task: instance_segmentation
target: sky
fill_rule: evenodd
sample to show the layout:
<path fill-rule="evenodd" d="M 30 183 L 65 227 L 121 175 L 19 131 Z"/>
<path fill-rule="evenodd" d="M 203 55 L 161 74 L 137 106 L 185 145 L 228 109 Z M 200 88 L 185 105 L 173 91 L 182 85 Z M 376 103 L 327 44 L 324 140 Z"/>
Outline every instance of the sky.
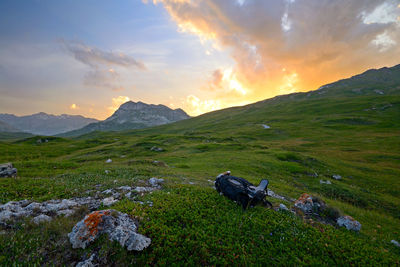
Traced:
<path fill-rule="evenodd" d="M 368 69 L 400 64 L 400 0 L 152 0 L 68 0 L 64 1 L 44 0 L 1 0 L 0 6 L 0 113 L 24 115 L 42 112 L 53 114 L 77 114 L 99 119 L 106 119 L 123 103 L 129 100 L 155 104 L 163 104 L 172 108 L 181 108 L 193 116 L 228 107 L 248 104 L 278 95 L 314 90 L 325 84 L 360 73 Z"/>

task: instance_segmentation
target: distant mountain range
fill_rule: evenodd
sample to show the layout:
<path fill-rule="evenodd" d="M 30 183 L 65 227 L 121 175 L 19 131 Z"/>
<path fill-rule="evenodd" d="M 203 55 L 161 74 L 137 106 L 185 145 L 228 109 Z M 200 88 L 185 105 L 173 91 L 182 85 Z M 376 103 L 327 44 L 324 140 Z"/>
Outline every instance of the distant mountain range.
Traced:
<path fill-rule="evenodd" d="M 56 135 L 61 133 L 70 131 L 81 128 L 91 123 L 99 121 L 98 120 L 84 117 L 79 115 L 69 115 L 65 114 L 59 115 L 52 115 L 41 112 L 36 114 L 24 116 L 17 116 L 10 114 L 0 114 L 0 132 L 22 132 L 31 133 L 37 135 Z"/>
<path fill-rule="evenodd" d="M 80 129 L 61 134 L 59 136 L 77 136 L 92 132 L 93 131 L 116 131 L 132 129 L 138 129 L 170 123 L 190 118 L 191 117 L 181 109 L 171 109 L 163 105 L 158 105 L 148 104 L 141 102 L 134 102 L 130 101 L 121 105 L 117 111 L 110 117 L 103 121 L 92 123 Z"/>

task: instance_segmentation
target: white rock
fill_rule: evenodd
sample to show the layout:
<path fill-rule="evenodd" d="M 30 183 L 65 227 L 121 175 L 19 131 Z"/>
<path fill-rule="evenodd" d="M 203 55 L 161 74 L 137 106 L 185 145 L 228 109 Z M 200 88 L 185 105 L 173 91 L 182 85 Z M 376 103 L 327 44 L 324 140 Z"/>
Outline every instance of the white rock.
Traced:
<path fill-rule="evenodd" d="M 57 216 L 61 216 L 62 215 L 66 217 L 68 217 L 74 214 L 75 211 L 71 209 L 64 209 L 66 210 L 61 210 L 57 211 Z"/>
<path fill-rule="evenodd" d="M 102 192 L 104 194 L 112 194 L 113 193 L 113 189 L 107 189 Z"/>
<path fill-rule="evenodd" d="M 104 162 L 109 163 L 113 162 L 112 161 L 112 159 L 108 159 Z"/>
<path fill-rule="evenodd" d="M 153 190 L 155 189 L 148 187 L 137 187 L 133 190 L 139 193 L 148 192 L 152 191 Z"/>
<path fill-rule="evenodd" d="M 347 216 L 342 216 L 337 219 L 337 224 L 341 227 L 346 227 L 346 229 L 356 231 L 360 231 L 361 227 L 361 223 L 360 223 L 350 216 L 346 215 Z"/>
<path fill-rule="evenodd" d="M 391 243 L 398 247 L 400 247 L 400 243 L 399 242 L 395 240 L 391 240 Z"/>
<path fill-rule="evenodd" d="M 103 198 L 102 203 L 103 205 L 108 207 L 109 206 L 113 205 L 115 203 L 119 201 L 113 198 L 115 197 L 109 197 L 104 199 Z"/>
<path fill-rule="evenodd" d="M 95 258 L 95 253 L 93 253 L 90 257 L 90 258 L 84 261 L 78 263 L 75 267 L 94 267 L 95 265 L 94 266 L 93 261 Z"/>
<path fill-rule="evenodd" d="M 130 191 L 132 188 L 129 186 L 122 186 L 117 188 L 117 189 L 124 191 Z"/>
<path fill-rule="evenodd" d="M 287 206 L 281 203 L 279 206 L 279 210 L 289 211 L 290 210 L 286 207 Z"/>
<path fill-rule="evenodd" d="M 42 214 L 40 215 L 39 215 L 33 218 L 32 221 L 37 224 L 44 222 L 48 222 L 52 220 L 53 219 L 49 216 Z"/>
<path fill-rule="evenodd" d="M 328 180 L 324 181 L 325 180 L 320 180 L 320 184 L 326 184 L 330 185 L 332 183 Z"/>
<path fill-rule="evenodd" d="M 270 125 L 262 124 L 262 127 L 265 129 L 269 129 L 272 127 L 268 126 Z"/>
<path fill-rule="evenodd" d="M 105 174 L 109 174 L 111 172 L 109 170 L 105 170 Z"/>
<path fill-rule="evenodd" d="M 332 177 L 337 180 L 343 179 L 342 178 L 342 176 L 337 174 L 334 174 Z"/>
<path fill-rule="evenodd" d="M 160 179 L 153 177 L 148 180 L 150 181 L 148 181 L 151 186 L 155 187 L 160 186 L 160 184 L 164 182 L 164 179 Z"/>

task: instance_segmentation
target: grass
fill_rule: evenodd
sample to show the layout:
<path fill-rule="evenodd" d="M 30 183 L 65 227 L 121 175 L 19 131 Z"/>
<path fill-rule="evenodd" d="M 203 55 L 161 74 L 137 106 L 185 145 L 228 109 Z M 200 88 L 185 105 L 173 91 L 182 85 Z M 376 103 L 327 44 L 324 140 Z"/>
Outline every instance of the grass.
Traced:
<path fill-rule="evenodd" d="M 400 167 L 400 96 L 395 94 L 388 96 L 362 95 L 321 98 L 303 95 L 289 101 L 280 98 L 248 106 L 215 112 L 173 124 L 135 131 L 104 133 L 96 132 L 73 139 L 64 138 L 30 137 L 17 141 L 10 139 L 0 142 L 0 162 L 13 162 L 19 173 L 18 178 L 0 179 L 0 203 L 12 200 L 29 199 L 40 201 L 93 194 L 94 186 L 100 184 L 99 191 L 124 185 L 136 186 L 142 184 L 150 177 L 164 178 L 166 182 L 162 190 L 146 195 L 142 199 L 154 202 L 154 207 L 143 206 L 126 199 L 117 204 L 112 208 L 128 213 L 139 221 L 139 232 L 152 238 L 152 245 L 143 252 L 129 252 L 103 237 L 85 250 L 71 248 L 66 236 L 74 224 L 84 216 L 84 210 L 69 218 L 61 218 L 36 226 L 27 221 L 20 222 L 17 228 L 0 235 L 0 264 L 73 264 L 92 251 L 97 251 L 101 263 L 120 265 L 132 264 L 145 265 L 392 265 L 400 264 L 399 249 L 389 243 L 391 239 L 400 240 Z M 297 198 L 304 192 L 313 194 L 344 213 L 350 215 L 362 223 L 361 233 L 355 233 L 314 222 L 306 223 L 289 213 L 281 213 L 259 207 L 243 212 L 239 206 L 218 195 L 209 181 L 224 170 L 231 170 L 234 175 L 243 177 L 256 184 L 263 178 L 269 179 L 271 190 L 290 198 Z M 162 152 L 150 151 L 152 146 L 164 148 Z M 332 185 L 320 184 L 319 179 L 332 181 Z M 342 180 L 331 179 L 334 174 L 342 175 Z M 262 124 L 268 124 L 272 129 L 263 129 Z M 49 142 L 38 143 L 37 139 L 45 139 Z M 154 164 L 155 159 L 166 164 Z M 110 157 L 113 163 L 104 163 Z M 275 206 L 280 203 L 272 199 Z"/>

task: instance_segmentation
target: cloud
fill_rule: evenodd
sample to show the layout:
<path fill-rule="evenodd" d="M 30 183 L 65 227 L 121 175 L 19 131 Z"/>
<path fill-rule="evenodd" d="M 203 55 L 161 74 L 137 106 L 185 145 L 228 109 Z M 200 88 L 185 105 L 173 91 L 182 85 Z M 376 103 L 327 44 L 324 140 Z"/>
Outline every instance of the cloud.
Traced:
<path fill-rule="evenodd" d="M 214 42 L 214 54 L 221 50 L 228 50 L 235 64 L 229 68 L 219 69 L 214 72 L 206 87 L 214 90 L 215 98 L 221 102 L 221 107 L 259 100 L 279 94 L 316 89 L 321 85 L 355 74 L 370 68 L 394 65 L 399 63 L 400 47 L 400 9 L 396 0 L 262 0 L 233 1 L 229 0 L 154 0 L 153 3 L 163 5 L 182 32 L 187 32 L 199 36 L 201 43 L 205 40 Z M 226 69 L 231 69 L 226 75 L 224 85 L 224 77 Z"/>
<path fill-rule="evenodd" d="M 104 51 L 97 48 L 86 45 L 80 42 L 70 42 L 63 40 L 59 41 L 64 45 L 67 50 L 72 53 L 75 59 L 93 68 L 98 68 L 104 66 L 110 66 L 135 67 L 142 70 L 146 70 L 146 66 L 142 62 L 137 60 L 130 56 L 126 55 L 122 53 Z"/>
<path fill-rule="evenodd" d="M 147 70 L 146 65 L 142 62 L 122 53 L 102 51 L 98 48 L 89 46 L 79 42 L 71 42 L 63 40 L 59 41 L 67 51 L 78 61 L 89 67 L 91 69 L 84 75 L 84 79 L 83 81 L 84 85 L 99 88 L 108 88 L 114 91 L 120 91 L 125 89 L 121 84 L 120 80 L 120 76 L 116 69 L 117 68 L 123 68 L 127 69 L 134 68 L 140 70 Z"/>
<path fill-rule="evenodd" d="M 112 105 L 108 107 L 108 108 L 110 115 L 116 111 L 121 105 L 131 100 L 130 99 L 130 98 L 126 96 L 119 96 L 115 98 L 112 98 Z"/>

